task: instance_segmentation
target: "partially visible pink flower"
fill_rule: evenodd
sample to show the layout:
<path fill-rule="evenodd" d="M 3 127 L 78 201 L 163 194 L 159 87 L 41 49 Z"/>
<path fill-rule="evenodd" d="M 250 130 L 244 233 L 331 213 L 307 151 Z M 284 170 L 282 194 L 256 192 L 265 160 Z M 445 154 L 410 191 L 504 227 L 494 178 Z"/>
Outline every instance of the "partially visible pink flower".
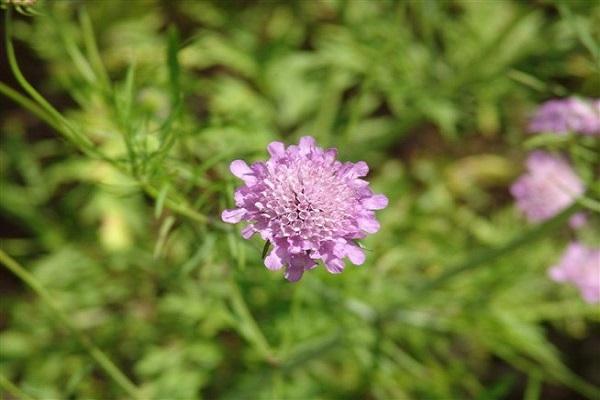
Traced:
<path fill-rule="evenodd" d="M 511 186 L 510 191 L 515 198 L 518 207 L 531 222 L 539 222 L 550 218 L 569 206 L 584 193 L 585 188 L 583 183 L 564 158 L 541 151 L 535 151 L 527 158 L 527 172 L 523 175 Z"/>
<path fill-rule="evenodd" d="M 578 287 L 582 296 L 587 302 L 592 303 L 600 302 L 600 248 L 590 248 L 583 245 L 578 242 L 571 242 L 565 251 L 559 263 L 549 270 L 549 275 L 554 281 L 571 283 Z"/>
<path fill-rule="evenodd" d="M 583 227 L 587 224 L 588 220 L 588 219 L 587 215 L 583 212 L 579 212 L 575 214 L 569 219 L 569 226 L 573 229 L 579 229 Z"/>
<path fill-rule="evenodd" d="M 600 135 L 600 99 L 596 99 L 591 101 L 587 101 L 573 97 L 570 98 L 550 100 L 541 105 L 536 112 L 529 124 L 529 131 L 533 133 L 543 133 L 547 132 L 551 133 L 564 134 L 571 132 L 580 133 L 590 135 Z"/>
<path fill-rule="evenodd" d="M 223 211 L 222 220 L 229 223 L 250 222 L 242 231 L 242 236 L 247 239 L 257 232 L 274 247 L 265 259 L 265 266 L 273 271 L 286 267 L 285 277 L 291 281 L 298 281 L 305 271 L 315 267 L 317 260 L 321 260 L 330 273 L 340 273 L 344 268 L 343 258 L 347 257 L 353 264 L 360 265 L 365 261 L 365 254 L 355 241 L 378 231 L 380 226 L 373 211 L 387 207 L 388 201 L 384 195 L 372 193 L 367 181 L 360 179 L 368 174 L 368 167 L 365 162 L 345 163 L 336 160 L 337 150 L 318 148 L 313 137 L 302 137 L 299 144 L 286 147 L 280 142 L 273 142 L 267 146 L 271 157 L 267 162 L 257 162 L 249 166 L 243 160 L 234 160 L 229 168 L 233 174 L 244 181 L 245 185 L 237 189 L 234 196 L 237 208 Z"/>

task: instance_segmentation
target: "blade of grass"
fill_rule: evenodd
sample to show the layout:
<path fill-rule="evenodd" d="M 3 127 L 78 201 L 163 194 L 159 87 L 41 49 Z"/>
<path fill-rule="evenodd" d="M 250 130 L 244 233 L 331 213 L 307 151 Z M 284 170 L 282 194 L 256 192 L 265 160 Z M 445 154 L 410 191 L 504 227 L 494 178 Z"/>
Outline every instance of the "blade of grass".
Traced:
<path fill-rule="evenodd" d="M 576 17 L 568 6 L 567 7 L 568 2 L 559 2 L 557 6 L 562 17 L 566 19 L 580 41 L 592 56 L 597 71 L 599 69 L 600 47 L 595 41 L 592 34 L 587 27 L 587 26 L 576 20 Z"/>
<path fill-rule="evenodd" d="M 89 83 L 93 86 L 97 85 L 97 81 L 98 79 L 94 70 L 86 58 L 81 51 L 79 47 L 70 33 L 66 31 L 65 24 L 57 20 L 53 17 L 50 18 L 54 21 L 54 25 L 56 26 L 65 49 L 72 62 L 74 67 L 78 70 L 81 76 Z"/>
<path fill-rule="evenodd" d="M 4 375 L 0 374 L 0 388 L 4 389 L 8 393 L 12 396 L 14 396 L 19 399 L 26 400 L 33 400 L 35 399 L 24 392 L 17 386 L 7 379 Z"/>
<path fill-rule="evenodd" d="M 101 350 L 82 332 L 76 327 L 65 313 L 54 300 L 50 294 L 42 284 L 20 264 L 1 249 L 0 250 L 0 261 L 8 269 L 19 278 L 40 297 L 43 303 L 50 309 L 57 319 L 77 340 L 88 353 L 109 376 L 131 397 L 137 399 L 142 399 L 139 390 L 133 383 L 109 358 L 105 353 Z"/>
<path fill-rule="evenodd" d="M 122 132 L 123 141 L 127 151 L 131 173 L 134 177 L 139 178 L 137 157 L 138 155 L 134 148 L 133 140 L 132 117 L 132 110 L 134 98 L 135 68 L 135 64 L 130 64 L 127 70 L 124 86 L 122 89 L 120 96 L 115 96 L 115 109 L 120 128 L 121 128 Z"/>
<path fill-rule="evenodd" d="M 169 186 L 166 182 L 160 190 L 158 195 L 156 199 L 154 211 L 154 216 L 157 220 L 160 217 L 163 211 L 165 199 L 166 199 L 169 190 Z"/>
<path fill-rule="evenodd" d="M 159 236 L 155 245 L 153 255 L 154 259 L 158 259 L 161 255 L 163 251 L 166 242 L 168 238 L 169 233 L 175 222 L 175 218 L 171 216 L 168 216 L 161 225 L 159 231 Z"/>
<path fill-rule="evenodd" d="M 221 225 L 216 224 L 214 220 L 208 218 L 207 216 L 196 211 L 186 205 L 179 203 L 165 195 L 164 205 L 174 212 L 175 212 L 192 220 L 203 224 L 210 223 L 217 227 Z M 151 185 L 142 183 L 142 187 L 145 192 L 150 196 L 156 200 L 160 195 L 160 191 Z"/>
<path fill-rule="evenodd" d="M 529 374 L 524 396 L 524 400 L 540 400 L 541 391 L 542 379 L 536 371 Z"/>
<path fill-rule="evenodd" d="M 168 32 L 167 60 L 167 64 L 169 75 L 169 83 L 171 94 L 172 108 L 175 109 L 181 100 L 180 78 L 181 70 L 178 58 L 179 44 L 180 40 L 178 31 L 175 27 L 171 26 Z"/>
<path fill-rule="evenodd" d="M 0 93 L 13 101 L 24 108 L 29 111 L 44 122 L 51 126 L 55 130 L 60 132 L 62 128 L 60 126 L 53 117 L 46 112 L 43 108 L 39 107 L 36 103 L 8 86 L 2 82 L 0 82 Z"/>
<path fill-rule="evenodd" d="M 18 64 L 12 40 L 12 10 L 10 7 L 5 14 L 5 44 L 9 65 L 17 81 L 23 88 L 38 104 L 49 115 L 53 118 L 58 125 L 63 128 L 58 131 L 63 134 L 66 138 L 75 143 L 87 154 L 98 157 L 100 155 L 89 138 L 77 132 L 65 118 L 28 82 L 22 73 Z"/>
<path fill-rule="evenodd" d="M 238 284 L 234 279 L 232 279 L 230 292 L 231 296 L 230 299 L 232 307 L 240 320 L 240 332 L 255 348 L 261 355 L 265 361 L 272 365 L 278 365 L 280 362 L 274 353 L 266 338 L 251 313 L 242 294 Z"/>
<path fill-rule="evenodd" d="M 85 48 L 92 67 L 104 88 L 109 92 L 111 91 L 111 83 L 107 72 L 100 56 L 93 28 L 93 26 L 85 5 L 82 5 L 79 12 L 79 19 L 82 31 Z"/>

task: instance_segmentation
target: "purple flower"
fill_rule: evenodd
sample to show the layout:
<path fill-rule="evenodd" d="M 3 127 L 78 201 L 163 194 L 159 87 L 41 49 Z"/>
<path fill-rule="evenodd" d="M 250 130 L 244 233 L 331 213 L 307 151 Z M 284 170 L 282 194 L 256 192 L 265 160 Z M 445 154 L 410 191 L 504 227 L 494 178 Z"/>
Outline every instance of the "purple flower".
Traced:
<path fill-rule="evenodd" d="M 591 135 L 600 135 L 600 99 L 593 100 L 588 102 L 574 97 L 563 99 L 556 99 L 545 102 L 536 112 L 529 125 L 529 131 L 533 133 L 552 132 L 552 133 L 563 134 L 573 132 Z"/>
<path fill-rule="evenodd" d="M 527 172 L 523 175 L 511 186 L 510 191 L 515 198 L 519 209 L 523 212 L 530 221 L 537 222 L 549 219 L 572 204 L 585 190 L 583 183 L 570 166 L 567 161 L 560 157 L 541 151 L 535 151 L 527 158 Z"/>
<path fill-rule="evenodd" d="M 600 248 L 589 248 L 577 242 L 571 242 L 565 251 L 559 263 L 549 270 L 549 275 L 554 281 L 561 282 L 569 282 L 578 287 L 582 296 L 587 302 L 592 303 L 600 302 Z"/>
<path fill-rule="evenodd" d="M 257 162 L 249 166 L 243 160 L 234 160 L 229 168 L 233 174 L 244 181 L 245 185 L 237 189 L 234 196 L 237 208 L 223 211 L 222 220 L 229 223 L 237 223 L 243 220 L 250 223 L 242 231 L 242 236 L 247 239 L 257 232 L 274 247 L 265 259 L 265 266 L 272 271 L 286 267 L 285 277 L 291 281 L 298 281 L 305 271 L 315 267 L 317 260 L 322 260 L 329 273 L 340 273 L 344 268 L 343 257 L 348 257 L 353 264 L 360 265 L 366 259 L 363 251 L 355 241 L 378 231 L 380 226 L 373 210 L 384 209 L 389 201 L 382 194 L 373 194 L 367 181 L 360 178 L 367 175 L 368 167 L 365 162 L 345 163 L 336 160 L 337 150 L 318 148 L 313 137 L 302 137 L 298 146 L 293 145 L 286 148 L 282 142 L 273 142 L 267 146 L 271 157 L 267 162 Z"/>

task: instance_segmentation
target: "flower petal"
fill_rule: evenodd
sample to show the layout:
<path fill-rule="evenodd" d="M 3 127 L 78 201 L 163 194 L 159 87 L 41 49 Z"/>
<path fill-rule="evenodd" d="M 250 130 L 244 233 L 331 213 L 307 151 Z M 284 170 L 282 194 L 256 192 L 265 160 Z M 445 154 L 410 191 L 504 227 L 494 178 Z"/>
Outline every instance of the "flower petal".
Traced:
<path fill-rule="evenodd" d="M 376 220 L 374 216 L 369 216 L 371 217 L 361 217 L 357 219 L 358 225 L 360 229 L 368 233 L 375 233 L 379 230 L 380 226 L 379 222 Z"/>
<path fill-rule="evenodd" d="M 358 161 L 360 162 L 355 163 L 352 170 L 356 175 L 358 177 L 362 177 L 367 175 L 369 171 L 369 168 L 366 162 L 362 161 Z"/>
<path fill-rule="evenodd" d="M 362 201 L 362 205 L 367 209 L 372 210 L 379 210 L 385 208 L 388 204 L 388 200 L 386 196 L 381 194 L 377 194 L 369 198 L 367 198 Z"/>
<path fill-rule="evenodd" d="M 303 275 L 305 269 L 299 266 L 294 266 L 296 267 L 289 266 L 286 271 L 284 275 L 284 276 L 288 281 L 293 282 L 300 280 Z"/>
<path fill-rule="evenodd" d="M 586 225 L 588 220 L 587 216 L 584 212 L 580 212 L 575 214 L 569 219 L 569 226 L 573 229 L 578 229 Z"/>
<path fill-rule="evenodd" d="M 234 160 L 230 165 L 230 170 L 234 176 L 238 177 L 238 178 L 243 180 L 247 183 L 253 183 L 256 179 L 253 172 L 246 162 L 242 160 Z"/>
<path fill-rule="evenodd" d="M 242 230 L 241 234 L 244 239 L 248 239 L 252 237 L 256 231 L 252 225 L 250 225 L 248 226 Z"/>
<path fill-rule="evenodd" d="M 246 213 L 246 210 L 237 208 L 239 209 L 232 209 L 224 210 L 221 215 L 221 217 L 224 222 L 231 223 L 237 223 L 241 221 L 243 217 Z"/>
<path fill-rule="evenodd" d="M 307 151 L 316 146 L 316 142 L 314 138 L 310 136 L 305 136 L 301 138 L 300 137 L 299 146 L 302 151 Z"/>
<path fill-rule="evenodd" d="M 564 270 L 557 266 L 552 268 L 548 271 L 548 275 L 552 278 L 551 279 L 557 282 L 562 282 L 566 281 L 568 277 L 567 276 Z"/>
<path fill-rule="evenodd" d="M 329 272 L 333 274 L 337 274 L 342 272 L 344 268 L 344 263 L 341 259 L 337 258 L 331 258 L 326 261 L 325 262 L 325 266 L 328 272 Z"/>
<path fill-rule="evenodd" d="M 346 252 L 346 254 L 352 263 L 356 265 L 361 265 L 364 263 L 365 259 L 365 255 L 363 250 L 358 246 L 353 243 L 348 243 L 345 248 Z"/>
<path fill-rule="evenodd" d="M 282 142 L 274 141 L 275 142 L 271 142 L 268 146 L 267 149 L 270 155 L 275 158 L 280 158 L 285 155 L 285 147 L 283 143 Z"/>
<path fill-rule="evenodd" d="M 266 267 L 270 270 L 278 270 L 282 268 L 283 266 L 283 261 L 281 257 L 277 254 L 277 248 L 273 248 L 267 257 L 265 257 L 264 263 Z"/>

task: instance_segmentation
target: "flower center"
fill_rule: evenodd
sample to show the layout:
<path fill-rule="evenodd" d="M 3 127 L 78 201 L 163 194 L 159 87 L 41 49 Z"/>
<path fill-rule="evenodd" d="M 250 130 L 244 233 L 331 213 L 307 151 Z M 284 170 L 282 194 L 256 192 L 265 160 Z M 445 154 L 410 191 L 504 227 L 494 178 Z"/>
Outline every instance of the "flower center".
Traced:
<path fill-rule="evenodd" d="M 303 159 L 286 165 L 276 165 L 269 169 L 269 176 L 265 181 L 266 186 L 261 197 L 265 199 L 272 199 L 265 203 L 266 207 L 263 212 L 269 219 L 271 229 L 275 237 L 284 237 L 299 236 L 304 239 L 309 239 L 313 236 L 326 237 L 333 237 L 338 231 L 348 229 L 350 225 L 350 212 L 358 203 L 354 190 L 349 186 L 345 180 L 337 175 L 337 168 L 310 160 Z"/>

